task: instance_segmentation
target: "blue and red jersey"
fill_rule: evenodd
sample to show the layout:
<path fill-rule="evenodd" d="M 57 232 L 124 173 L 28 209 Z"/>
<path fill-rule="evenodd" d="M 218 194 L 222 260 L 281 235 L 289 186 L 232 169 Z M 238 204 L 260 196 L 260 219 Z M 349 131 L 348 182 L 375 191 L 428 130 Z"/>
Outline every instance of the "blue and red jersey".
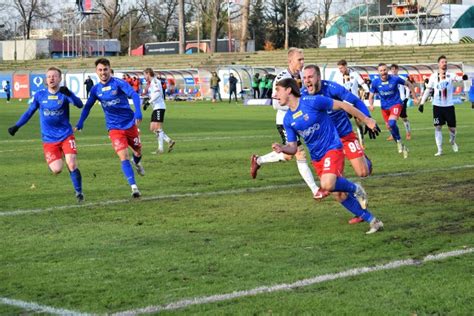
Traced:
<path fill-rule="evenodd" d="M 131 128 L 135 123 L 135 119 L 142 119 L 142 114 L 140 108 L 140 100 L 139 96 L 127 82 L 118 78 L 111 77 L 109 81 L 104 84 L 100 82 L 93 86 L 90 92 L 90 95 L 85 105 L 80 118 L 77 124 L 78 129 L 82 129 L 84 122 L 89 114 L 92 107 L 97 100 L 100 101 L 103 111 L 104 111 L 106 124 L 108 130 L 114 129 L 125 130 Z M 135 107 L 135 113 L 131 108 L 127 98 L 131 98 Z"/>
<path fill-rule="evenodd" d="M 15 125 L 21 127 L 27 123 L 39 108 L 39 115 L 42 138 L 44 143 L 51 143 L 63 141 L 73 133 L 69 118 L 69 105 L 72 104 L 79 108 L 83 107 L 82 101 L 72 93 L 70 97 L 67 96 L 59 92 L 53 94 L 46 89 L 44 89 L 35 93 L 32 101 L 28 109 L 21 117 Z"/>
<path fill-rule="evenodd" d="M 329 150 L 338 149 L 342 148 L 342 144 L 332 120 L 327 112 L 333 110 L 333 100 L 323 96 L 301 96 L 298 107 L 294 111 L 288 110 L 284 118 L 284 127 L 287 133 L 288 142 L 297 142 L 297 135 L 303 138 L 310 152 L 311 159 L 314 161 L 320 161 Z"/>
<path fill-rule="evenodd" d="M 398 87 L 398 85 L 404 85 L 406 81 L 397 76 L 388 75 L 387 81 L 381 81 L 380 77 L 373 80 L 370 90 L 371 93 L 378 93 L 381 100 L 381 106 L 382 110 L 388 110 L 393 106 L 398 104 L 402 104 Z"/>
<path fill-rule="evenodd" d="M 315 94 L 320 95 L 333 99 L 340 101 L 345 101 L 352 104 L 363 113 L 370 118 L 370 114 L 365 103 L 341 85 L 333 81 L 321 80 L 321 87 L 320 91 Z M 342 110 L 332 110 L 327 112 L 332 120 L 335 126 L 339 136 L 341 138 L 347 135 L 352 132 L 352 125 L 348 116 L 346 112 Z M 309 95 L 307 89 L 303 88 L 301 91 L 302 95 Z"/>

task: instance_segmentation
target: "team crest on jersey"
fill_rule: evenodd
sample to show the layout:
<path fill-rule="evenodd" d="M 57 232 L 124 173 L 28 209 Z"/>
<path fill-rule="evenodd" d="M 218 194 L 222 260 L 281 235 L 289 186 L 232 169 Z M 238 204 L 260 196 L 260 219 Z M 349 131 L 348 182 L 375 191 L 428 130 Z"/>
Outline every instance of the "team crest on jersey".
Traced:
<path fill-rule="evenodd" d="M 103 87 L 102 90 L 103 91 L 107 91 L 111 90 L 111 86 L 105 86 L 107 87 Z"/>
<path fill-rule="evenodd" d="M 110 93 L 113 95 L 117 95 L 118 91 L 116 90 L 114 90 Z"/>
<path fill-rule="evenodd" d="M 301 110 L 297 112 L 292 115 L 293 119 L 295 119 L 303 115 L 303 113 Z"/>
<path fill-rule="evenodd" d="M 308 114 L 304 114 L 303 119 L 306 121 L 310 120 L 309 119 L 309 115 Z"/>

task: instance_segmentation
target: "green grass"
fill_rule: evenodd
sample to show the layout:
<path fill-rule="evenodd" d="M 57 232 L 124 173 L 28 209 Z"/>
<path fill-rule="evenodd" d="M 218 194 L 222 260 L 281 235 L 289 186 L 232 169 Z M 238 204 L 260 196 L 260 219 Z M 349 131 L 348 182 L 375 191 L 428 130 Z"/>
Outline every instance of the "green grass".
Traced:
<path fill-rule="evenodd" d="M 294 162 L 264 165 L 255 181 L 249 177 L 249 158 L 252 153 L 264 154 L 270 150 L 271 143 L 280 140 L 274 125 L 275 113 L 270 107 L 246 107 L 234 104 L 186 103 L 169 103 L 164 130 L 178 143 L 172 153 L 158 156 L 149 154 L 155 149 L 155 140 L 147 129 L 149 110 L 141 128 L 146 176 L 136 179 L 144 198 L 132 202 L 129 188 L 121 172 L 119 162 L 108 140 L 100 107 L 94 108 L 82 132 L 76 135 L 86 203 L 75 208 L 75 198 L 67 171 L 55 177 L 49 173 L 43 156 L 37 115 L 12 138 L 5 130 L 16 121 L 27 106 L 16 101 L 10 104 L 0 103 L 0 139 L 1 213 L 38 209 L 39 213 L 0 217 L 0 297 L 35 302 L 39 304 L 89 313 L 109 313 L 174 302 L 187 298 L 206 296 L 285 283 L 359 267 L 384 264 L 394 260 L 423 257 L 432 254 L 473 247 L 474 225 L 474 112 L 467 103 L 457 106 L 459 154 L 452 153 L 444 130 L 445 155 L 436 158 L 430 106 L 421 114 L 411 107 L 409 114 L 413 130 L 413 139 L 407 143 L 411 154 L 406 161 L 398 154 L 394 143 L 385 141 L 386 131 L 376 140 L 367 140 L 367 153 L 374 162 L 374 176 L 361 180 L 369 195 L 371 209 L 386 225 L 385 231 L 369 236 L 365 235 L 367 224 L 347 225 L 350 215 L 330 198 L 316 204 L 301 179 Z M 421 265 L 373 273 L 327 282 L 290 291 L 277 292 L 190 307 L 167 313 L 200 314 L 274 314 L 395 315 L 469 315 L 474 309 L 473 254 Z M 0 314 L 23 314 L 29 312 L 0 303 Z M 72 111 L 72 123 L 77 120 L 79 112 L 75 107 Z M 346 176 L 354 177 L 352 169 L 346 164 Z M 170 196 L 196 192 L 195 196 Z M 380 112 L 373 113 L 381 126 Z M 115 201 L 109 204 L 98 204 L 105 201 Z"/>

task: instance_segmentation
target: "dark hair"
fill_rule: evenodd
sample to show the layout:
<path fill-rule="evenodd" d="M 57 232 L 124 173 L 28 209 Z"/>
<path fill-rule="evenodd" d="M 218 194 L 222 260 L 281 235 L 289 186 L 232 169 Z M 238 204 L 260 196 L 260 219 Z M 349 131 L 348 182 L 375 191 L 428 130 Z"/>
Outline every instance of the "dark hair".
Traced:
<path fill-rule="evenodd" d="M 438 63 L 439 63 L 441 59 L 446 59 L 448 58 L 444 55 L 442 55 L 438 57 Z"/>
<path fill-rule="evenodd" d="M 146 68 L 144 71 L 144 73 L 148 73 L 152 78 L 153 76 L 154 78 L 155 74 L 152 68 Z"/>
<path fill-rule="evenodd" d="M 59 74 L 60 77 L 62 74 L 61 70 L 59 68 L 52 66 L 51 68 L 50 66 L 47 70 L 47 72 L 50 71 L 57 71 Z"/>
<path fill-rule="evenodd" d="M 105 66 L 109 66 L 110 68 L 110 61 L 108 59 L 104 58 L 100 58 L 95 61 L 95 65 L 96 67 L 100 64 L 104 65 Z"/>
<path fill-rule="evenodd" d="M 291 90 L 291 95 L 292 93 L 295 97 L 299 97 L 301 96 L 300 89 L 295 79 L 291 78 L 286 78 L 277 82 L 276 85 L 284 88 L 290 88 Z"/>
<path fill-rule="evenodd" d="M 378 68 L 382 66 L 387 66 L 387 64 L 385 63 L 379 63 L 377 67 Z"/>
<path fill-rule="evenodd" d="M 338 61 L 337 65 L 340 66 L 340 65 L 345 66 L 347 66 L 347 64 L 346 60 L 342 59 L 343 60 Z"/>
<path fill-rule="evenodd" d="M 315 72 L 318 77 L 321 77 L 321 74 L 320 67 L 315 64 L 307 64 L 309 65 L 305 65 L 304 70 L 307 69 L 314 69 Z"/>
<path fill-rule="evenodd" d="M 399 66 L 397 64 L 393 64 L 389 67 L 392 68 L 399 69 Z"/>

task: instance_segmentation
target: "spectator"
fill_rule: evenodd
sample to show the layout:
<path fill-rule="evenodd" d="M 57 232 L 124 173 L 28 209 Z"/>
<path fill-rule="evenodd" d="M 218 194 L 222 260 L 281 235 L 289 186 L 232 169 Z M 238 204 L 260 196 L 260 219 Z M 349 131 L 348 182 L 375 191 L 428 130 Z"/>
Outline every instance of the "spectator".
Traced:
<path fill-rule="evenodd" d="M 234 75 L 233 73 L 230 73 L 229 80 L 229 103 L 230 103 L 232 98 L 232 94 L 236 95 L 235 96 L 235 102 L 237 102 L 237 86 L 238 80 Z"/>
<path fill-rule="evenodd" d="M 257 73 L 253 76 L 252 84 L 253 94 L 253 98 L 256 99 L 260 98 L 260 95 L 259 86 L 261 79 L 260 80 L 260 75 L 261 74 Z"/>
<path fill-rule="evenodd" d="M 222 100 L 219 87 L 219 83 L 221 80 L 218 76 L 216 72 L 212 72 L 212 76 L 211 79 L 210 84 L 213 94 L 212 98 L 212 102 L 216 102 L 218 96 L 220 101 L 222 101 Z"/>
<path fill-rule="evenodd" d="M 94 84 L 94 83 L 90 76 L 87 76 L 89 77 L 85 80 L 84 84 L 86 87 L 86 96 L 88 99 L 91 90 Z"/>

